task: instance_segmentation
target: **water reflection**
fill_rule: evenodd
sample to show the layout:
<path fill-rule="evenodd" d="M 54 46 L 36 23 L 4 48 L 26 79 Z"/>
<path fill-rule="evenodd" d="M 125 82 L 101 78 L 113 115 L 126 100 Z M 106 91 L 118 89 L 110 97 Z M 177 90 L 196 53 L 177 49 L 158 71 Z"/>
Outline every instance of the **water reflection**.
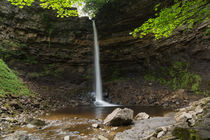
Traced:
<path fill-rule="evenodd" d="M 94 119 L 103 119 L 115 109 L 118 108 L 118 107 L 114 106 L 112 107 L 104 107 L 86 106 L 80 106 L 76 107 L 70 107 L 52 112 L 47 118 L 50 119 L 59 119 L 76 117 Z M 160 107 L 140 106 L 119 106 L 119 107 L 120 108 L 124 108 L 126 107 L 134 110 L 134 115 L 138 114 L 140 112 L 145 112 L 151 116 L 162 116 L 166 113 L 170 112 L 171 110 Z"/>
<path fill-rule="evenodd" d="M 102 107 L 96 107 L 94 112 L 96 119 L 103 118 L 103 112 L 104 108 Z"/>

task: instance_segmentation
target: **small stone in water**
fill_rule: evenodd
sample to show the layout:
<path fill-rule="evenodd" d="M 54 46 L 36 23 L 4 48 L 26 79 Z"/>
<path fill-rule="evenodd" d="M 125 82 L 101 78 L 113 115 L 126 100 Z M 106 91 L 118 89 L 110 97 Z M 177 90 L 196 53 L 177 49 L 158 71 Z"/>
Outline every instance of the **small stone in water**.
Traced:
<path fill-rule="evenodd" d="M 147 113 L 143 112 L 139 113 L 138 113 L 135 118 L 137 120 L 144 120 L 149 118 L 149 115 Z"/>
<path fill-rule="evenodd" d="M 99 124 L 92 124 L 92 127 L 97 128 L 99 128 Z"/>
<path fill-rule="evenodd" d="M 119 128 L 117 127 L 113 127 L 112 126 L 111 131 L 114 131 Z"/>
<path fill-rule="evenodd" d="M 66 136 L 65 135 L 64 140 L 70 140 L 70 136 Z"/>
<path fill-rule="evenodd" d="M 31 124 L 30 124 L 25 125 L 29 128 L 34 128 L 35 126 Z"/>

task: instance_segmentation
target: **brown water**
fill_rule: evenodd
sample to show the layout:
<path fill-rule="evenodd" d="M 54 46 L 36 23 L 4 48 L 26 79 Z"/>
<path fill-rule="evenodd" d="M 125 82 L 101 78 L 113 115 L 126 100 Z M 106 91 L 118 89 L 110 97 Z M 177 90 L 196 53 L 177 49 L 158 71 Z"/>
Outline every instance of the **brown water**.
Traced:
<path fill-rule="evenodd" d="M 115 130 L 111 127 L 101 125 L 101 127 L 99 128 L 93 128 L 92 125 L 93 123 L 101 124 L 103 123 L 103 119 L 109 114 L 117 107 L 107 107 L 83 106 L 80 106 L 76 107 L 71 107 L 55 111 L 40 117 L 42 119 L 46 121 L 47 125 L 42 128 L 34 127 L 36 128 L 29 128 L 26 126 L 17 129 L 27 131 L 32 134 L 37 136 L 44 140 L 62 140 L 66 136 L 70 136 L 70 139 L 77 140 L 86 140 L 90 139 L 99 135 L 102 135 L 112 140 L 117 132 L 121 132 L 127 129 L 131 129 L 131 126 L 123 127 L 119 127 Z M 130 108 L 134 110 L 135 114 L 135 115 L 140 112 L 145 112 L 149 114 L 151 116 L 162 116 L 170 111 L 170 109 L 164 109 L 160 107 L 153 107 L 133 106 L 127 106 L 127 108 Z M 120 108 L 125 108 L 121 106 L 120 106 Z"/>
<path fill-rule="evenodd" d="M 124 108 L 126 107 L 131 109 L 134 110 L 134 116 L 140 112 L 145 112 L 151 116 L 162 116 L 168 112 L 172 111 L 170 110 L 172 109 L 165 109 L 161 107 L 155 106 L 157 107 L 145 106 L 123 106 L 105 107 L 85 106 L 79 106 L 77 107 L 70 107 L 59 110 L 52 112 L 48 115 L 42 117 L 44 118 L 52 120 L 58 120 L 66 118 L 72 118 L 77 117 L 93 119 L 103 119 L 115 109 L 118 108 Z"/>

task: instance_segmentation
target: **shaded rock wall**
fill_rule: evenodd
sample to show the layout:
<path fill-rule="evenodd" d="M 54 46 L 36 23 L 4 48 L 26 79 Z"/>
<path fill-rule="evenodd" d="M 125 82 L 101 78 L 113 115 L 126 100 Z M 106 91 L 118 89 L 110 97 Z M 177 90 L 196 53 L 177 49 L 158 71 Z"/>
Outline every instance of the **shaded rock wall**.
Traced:
<path fill-rule="evenodd" d="M 203 35 L 209 25 L 209 21 L 200 25 L 194 29 L 184 33 L 183 29 L 177 30 L 175 34 L 169 38 L 156 41 L 152 36 L 148 36 L 143 39 L 134 38 L 128 34 L 135 28 L 139 26 L 147 19 L 154 16 L 155 12 L 153 8 L 159 1 L 149 0 L 134 0 L 126 1 L 116 0 L 114 3 L 105 5 L 98 14 L 95 19 L 98 30 L 100 46 L 102 73 L 104 84 L 104 93 L 107 98 L 114 103 L 125 104 L 160 105 L 174 103 L 181 105 L 178 101 L 187 99 L 189 97 L 180 97 L 178 92 L 176 97 L 172 97 L 174 91 L 167 87 L 149 83 L 143 80 L 144 74 L 150 69 L 155 70 L 160 65 L 167 65 L 174 61 L 186 61 L 190 62 L 192 71 L 201 75 L 204 80 L 203 84 L 203 88 L 209 86 L 207 81 L 210 79 L 210 59 L 209 36 Z M 0 1 L 0 41 L 2 46 L 7 49 L 9 56 L 3 56 L 10 66 L 19 71 L 20 75 L 28 82 L 31 88 L 44 95 L 49 95 L 64 102 L 73 98 L 84 103 L 84 99 L 88 92 L 92 91 L 93 69 L 93 38 L 91 21 L 87 18 L 82 18 L 74 17 L 62 19 L 58 19 L 52 11 L 47 11 L 39 8 L 35 5 L 29 8 L 20 9 L 11 5 L 6 1 Z M 171 1 L 159 0 L 163 7 L 171 4 Z M 89 96 L 85 99 L 89 100 Z"/>
<path fill-rule="evenodd" d="M 166 39 L 156 40 L 150 35 L 149 35 L 142 39 L 132 37 L 128 34 L 135 28 L 140 26 L 147 19 L 154 16 L 153 6 L 159 1 L 146 1 L 142 0 L 120 1 L 116 1 L 114 4 L 105 6 L 98 14 L 96 17 L 99 33 L 102 68 L 102 75 L 104 75 L 105 85 L 105 89 L 112 102 L 123 104 L 135 104 L 150 105 L 154 104 L 161 105 L 165 104 L 166 106 L 177 102 L 178 106 L 184 102 L 179 103 L 180 100 L 191 99 L 188 97 L 171 97 L 176 93 L 168 87 L 158 85 L 157 83 L 147 83 L 142 76 L 150 70 L 155 70 L 157 71 L 160 66 L 167 66 L 176 61 L 186 61 L 190 63 L 190 71 L 195 73 L 201 75 L 202 79 L 201 89 L 209 91 L 210 67 L 210 58 L 209 35 L 205 35 L 210 22 L 208 21 L 196 26 L 193 30 L 184 31 L 184 27 L 179 28 L 174 34 L 174 35 Z M 172 4 L 162 0 L 162 6 L 166 6 Z M 190 95 L 193 100 L 193 93 Z M 184 96 L 187 91 L 185 89 Z"/>
<path fill-rule="evenodd" d="M 93 47 L 92 24 L 88 17 L 83 17 L 81 18 L 77 17 L 63 18 L 61 19 L 56 17 L 56 13 L 54 11 L 44 10 L 35 4 L 31 7 L 27 7 L 20 9 L 12 5 L 7 0 L 0 0 L 0 50 L 1 52 L 0 56 L 14 69 L 18 71 L 20 76 L 28 82 L 30 87 L 39 93 L 43 93 L 43 95 L 49 95 L 61 98 L 64 100 L 69 100 L 68 96 L 73 96 L 70 94 L 81 93 L 87 93 L 92 87 L 91 81 L 92 79 Z M 79 94 L 77 98 L 81 98 Z"/>
<path fill-rule="evenodd" d="M 1 13 L 0 11 L 1 23 L 1 33 L 0 38 L 1 40 L 12 39 L 22 42 L 26 43 L 29 48 L 30 54 L 38 56 L 37 58 L 41 61 L 63 62 L 67 62 L 77 64 L 81 64 L 81 62 L 86 63 L 91 62 L 83 56 L 90 56 L 91 49 L 92 43 L 92 36 L 88 34 L 92 34 L 92 28 L 91 21 L 86 17 L 81 18 L 75 17 L 68 18 L 62 19 L 56 18 L 56 14 L 52 11 L 42 9 L 35 5 L 31 7 L 27 7 L 23 9 L 18 8 L 13 6 L 6 1 L 1 1 L 0 5 Z M 89 54 L 84 55 L 87 51 Z M 79 63 L 76 62 L 80 61 Z"/>

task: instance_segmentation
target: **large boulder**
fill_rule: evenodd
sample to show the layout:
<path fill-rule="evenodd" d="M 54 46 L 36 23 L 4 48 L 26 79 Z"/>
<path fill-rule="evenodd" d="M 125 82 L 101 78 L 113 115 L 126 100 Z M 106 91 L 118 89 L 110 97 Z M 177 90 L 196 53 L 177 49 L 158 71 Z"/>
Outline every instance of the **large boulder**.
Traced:
<path fill-rule="evenodd" d="M 130 109 L 126 108 L 122 109 L 120 108 L 116 108 L 114 111 L 105 118 L 104 123 L 106 125 L 116 126 L 125 125 L 130 125 L 132 122 L 134 111 Z"/>

